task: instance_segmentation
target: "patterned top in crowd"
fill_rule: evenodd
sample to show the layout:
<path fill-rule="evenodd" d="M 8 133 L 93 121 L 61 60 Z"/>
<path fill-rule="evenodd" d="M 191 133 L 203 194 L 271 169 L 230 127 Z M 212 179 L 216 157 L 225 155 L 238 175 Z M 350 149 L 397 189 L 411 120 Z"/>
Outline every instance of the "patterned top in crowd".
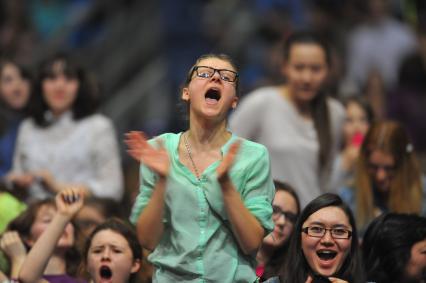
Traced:
<path fill-rule="evenodd" d="M 284 52 L 284 61 L 281 71 L 287 82 L 283 85 L 263 87 L 254 91 L 247 96 L 233 114 L 230 121 L 230 128 L 238 135 L 265 145 L 270 153 L 273 179 L 286 182 L 295 187 L 303 208 L 311 200 L 324 192 L 328 191 L 328 186 L 331 163 L 338 150 L 340 142 L 341 130 L 344 120 L 344 109 L 340 103 L 327 95 L 323 89 L 331 67 L 331 56 L 328 46 L 318 35 L 308 32 L 295 32 L 286 41 Z"/>
<path fill-rule="evenodd" d="M 392 121 L 381 121 L 373 124 L 368 131 L 361 148 L 359 157 L 356 166 L 356 173 L 354 185 L 343 189 L 340 193 L 342 197 L 352 208 L 355 214 L 358 226 L 360 231 L 363 232 L 370 221 L 384 212 L 411 213 L 420 214 L 425 206 L 422 177 L 419 165 L 414 148 L 405 128 L 400 123 Z"/>
<path fill-rule="evenodd" d="M 275 190 L 270 173 L 269 154 L 264 146 L 238 137 L 226 129 L 229 110 L 237 106 L 238 73 L 236 67 L 227 56 L 209 54 L 199 58 L 189 72 L 180 97 L 187 103 L 189 114 L 189 130 L 177 134 L 167 133 L 148 141 L 142 133 L 133 132 L 127 135 L 131 155 L 141 162 L 141 178 L 140 191 L 133 208 L 131 219 L 137 226 L 138 236 L 144 247 L 154 251 L 148 258 L 155 267 L 153 282 L 255 282 L 255 253 L 261 244 L 264 236 L 273 229 L 271 204 Z"/>
<path fill-rule="evenodd" d="M 41 65 L 29 106 L 31 117 L 25 120 L 20 126 L 13 165 L 13 180 L 16 190 L 22 190 L 28 193 L 28 199 L 41 198 L 54 195 L 68 185 L 79 186 L 88 193 L 100 197 L 108 197 L 120 201 L 123 191 L 123 179 L 117 140 L 112 122 L 103 115 L 96 113 L 97 100 L 99 95 L 98 88 L 88 75 L 86 71 L 68 57 L 61 55 L 56 55 Z"/>

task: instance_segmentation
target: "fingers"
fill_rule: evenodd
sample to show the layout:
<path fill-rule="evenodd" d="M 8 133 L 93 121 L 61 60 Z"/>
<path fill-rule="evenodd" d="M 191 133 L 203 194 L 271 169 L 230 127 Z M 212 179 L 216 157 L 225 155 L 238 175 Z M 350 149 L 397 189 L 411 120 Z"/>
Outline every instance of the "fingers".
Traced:
<path fill-rule="evenodd" d="M 307 283 L 312 283 L 313 282 L 313 278 L 309 275 L 306 281 L 304 282 Z"/>
<path fill-rule="evenodd" d="M 1 238 L 0 243 L 0 247 L 9 257 L 14 258 L 25 255 L 26 254 L 26 250 L 24 245 L 20 237 L 18 232 L 14 231 L 6 231 L 8 232 L 4 232 Z"/>
<path fill-rule="evenodd" d="M 229 152 L 228 150 L 228 154 L 234 155 L 235 156 L 238 152 L 240 148 L 241 144 L 241 140 L 237 140 L 237 141 L 233 143 L 230 147 Z"/>
<path fill-rule="evenodd" d="M 162 138 L 158 138 L 157 140 L 156 138 L 156 143 L 158 148 L 160 149 L 164 149 L 164 142 Z"/>
<path fill-rule="evenodd" d="M 0 245 L 1 249 L 5 250 L 6 248 L 7 247 L 15 243 L 17 243 L 21 242 L 21 240 L 19 234 L 15 231 L 6 231 L 8 232 L 4 232 L 2 236 L 0 241 Z"/>
<path fill-rule="evenodd" d="M 332 282 L 337 283 L 349 283 L 346 281 L 338 278 L 332 277 L 327 278 Z"/>
<path fill-rule="evenodd" d="M 59 193 L 57 194 L 56 201 L 59 210 L 63 210 L 71 206 L 77 205 L 78 207 L 82 206 L 84 199 L 85 192 L 82 188 L 76 187 L 69 187 L 64 189 Z"/>
<path fill-rule="evenodd" d="M 125 142 L 130 148 L 134 147 L 143 146 L 147 144 L 147 139 L 146 135 L 142 132 L 136 131 L 132 131 L 130 132 L 125 134 Z"/>
<path fill-rule="evenodd" d="M 63 201 L 69 204 L 79 201 L 81 199 L 83 199 L 84 195 L 84 190 L 78 187 L 69 187 L 60 192 L 61 198 L 62 196 Z"/>
<path fill-rule="evenodd" d="M 223 162 L 226 164 L 232 164 L 239 150 L 241 145 L 241 141 L 239 140 L 237 141 L 231 145 L 227 153 L 224 157 Z"/>
<path fill-rule="evenodd" d="M 137 161 L 141 162 L 141 154 L 142 156 L 144 150 L 149 149 L 151 148 L 144 133 L 142 132 L 136 131 L 132 131 L 130 132 L 125 134 L 125 139 L 124 141 L 128 147 L 127 153 L 133 158 Z"/>

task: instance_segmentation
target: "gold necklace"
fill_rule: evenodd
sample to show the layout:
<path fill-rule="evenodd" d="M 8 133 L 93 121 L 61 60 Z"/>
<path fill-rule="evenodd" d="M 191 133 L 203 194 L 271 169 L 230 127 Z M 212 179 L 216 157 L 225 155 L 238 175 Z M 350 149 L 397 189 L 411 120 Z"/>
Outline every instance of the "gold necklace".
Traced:
<path fill-rule="evenodd" d="M 184 142 L 185 147 L 187 152 L 187 154 L 190 160 L 195 173 L 197 179 L 200 180 L 200 175 L 197 167 L 196 166 L 194 161 L 192 157 L 190 146 L 187 140 L 186 135 L 187 131 L 186 133 L 182 134 Z"/>

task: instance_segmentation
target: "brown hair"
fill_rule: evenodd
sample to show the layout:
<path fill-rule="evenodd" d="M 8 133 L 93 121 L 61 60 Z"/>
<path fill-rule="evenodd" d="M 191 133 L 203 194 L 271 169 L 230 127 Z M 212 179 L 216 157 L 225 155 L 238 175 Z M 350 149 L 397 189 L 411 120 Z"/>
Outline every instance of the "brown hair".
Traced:
<path fill-rule="evenodd" d="M 392 121 L 383 121 L 374 123 L 369 130 L 362 145 L 360 154 L 357 163 L 355 179 L 356 197 L 356 214 L 359 227 L 366 225 L 374 216 L 373 212 L 374 208 L 373 185 L 368 168 L 370 154 L 375 150 L 380 150 L 394 157 L 395 165 L 395 172 L 390 185 L 389 195 L 386 204 L 390 212 L 405 213 L 420 213 L 421 209 L 422 193 L 421 174 L 418 162 L 411 142 L 405 129 L 400 123 Z"/>

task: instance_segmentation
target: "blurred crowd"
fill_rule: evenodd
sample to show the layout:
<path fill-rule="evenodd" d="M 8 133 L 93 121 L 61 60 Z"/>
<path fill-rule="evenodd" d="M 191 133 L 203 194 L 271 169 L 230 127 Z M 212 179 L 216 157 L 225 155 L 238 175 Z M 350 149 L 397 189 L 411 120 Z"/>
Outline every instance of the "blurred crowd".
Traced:
<path fill-rule="evenodd" d="M 232 134 L 264 145 L 269 153 L 275 195 L 271 209 L 274 228 L 267 233 L 255 257 L 257 280 L 272 282 L 295 282 L 307 275 L 301 272 L 288 277 L 288 272 L 305 258 L 310 268 L 319 273 L 307 254 L 299 255 L 297 250 L 314 238 L 331 239 L 339 245 L 344 240 L 350 240 L 341 266 L 328 275 L 338 275 L 354 282 L 426 282 L 426 177 L 426 2 L 419 0 L 252 0 L 181 1 L 36 0 L 0 0 L 0 235 L 0 280 L 31 282 L 43 278 L 49 282 L 102 282 L 107 279 L 116 282 L 151 282 L 154 271 L 152 249 L 140 244 L 141 238 L 133 224 L 139 223 L 134 207 L 143 193 L 141 159 L 127 153 L 123 135 L 130 131 L 143 131 L 147 140 L 165 132 L 186 133 L 190 108 L 185 92 L 192 78 L 217 79 L 222 83 L 236 83 L 236 100 L 224 119 Z M 236 64 L 230 74 L 211 66 L 212 73 L 195 68 L 194 60 L 205 53 L 228 54 Z M 312 225 L 312 217 L 328 216 L 332 209 L 345 223 L 341 229 Z M 404 258 L 399 265 L 384 256 L 387 249 L 395 249 L 394 258 Z M 413 247 L 418 244 L 424 257 L 413 263 Z M 106 253 L 112 263 L 103 263 L 101 253 Z M 189 157 L 196 175 L 197 170 L 188 148 Z M 365 276 L 353 277 L 360 269 Z M 380 232 L 385 228 L 389 239 Z M 208 99 L 218 100 L 214 93 Z M 327 255 L 319 255 L 326 262 Z"/>

